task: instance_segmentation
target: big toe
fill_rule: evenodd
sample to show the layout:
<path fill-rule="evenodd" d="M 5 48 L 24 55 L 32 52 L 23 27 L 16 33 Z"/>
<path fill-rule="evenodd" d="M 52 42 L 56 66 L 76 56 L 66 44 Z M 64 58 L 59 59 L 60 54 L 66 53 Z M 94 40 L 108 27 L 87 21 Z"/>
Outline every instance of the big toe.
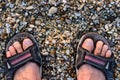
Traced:
<path fill-rule="evenodd" d="M 82 47 L 83 48 L 89 51 L 89 52 L 93 52 L 92 51 L 94 48 L 94 44 L 92 39 L 90 38 L 88 38 L 83 42 Z"/>
<path fill-rule="evenodd" d="M 23 48 L 24 50 L 33 45 L 33 42 L 28 38 L 27 38 L 23 40 Z"/>

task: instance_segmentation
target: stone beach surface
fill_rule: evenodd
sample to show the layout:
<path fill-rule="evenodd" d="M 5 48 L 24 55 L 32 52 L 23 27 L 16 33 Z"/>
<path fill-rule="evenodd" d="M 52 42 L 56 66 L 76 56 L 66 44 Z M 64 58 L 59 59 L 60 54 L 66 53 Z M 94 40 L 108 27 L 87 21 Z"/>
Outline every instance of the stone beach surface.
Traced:
<path fill-rule="evenodd" d="M 115 57 L 115 60 L 116 66 L 114 70 L 114 74 L 115 80 L 120 80 L 120 0 L 0 0 L 0 62 L 2 66 L 2 57 L 6 46 L 6 42 L 13 36 L 18 33 L 24 32 L 28 32 L 34 35 L 35 38 L 38 42 L 39 46 L 41 50 L 42 58 L 43 62 L 42 77 L 43 80 L 76 80 L 75 62 L 75 58 L 76 50 L 78 43 L 82 35 L 88 32 L 95 32 L 100 34 L 106 38 L 110 44 L 111 48 L 112 51 Z M 0 76 L 4 76 L 1 73 Z"/>

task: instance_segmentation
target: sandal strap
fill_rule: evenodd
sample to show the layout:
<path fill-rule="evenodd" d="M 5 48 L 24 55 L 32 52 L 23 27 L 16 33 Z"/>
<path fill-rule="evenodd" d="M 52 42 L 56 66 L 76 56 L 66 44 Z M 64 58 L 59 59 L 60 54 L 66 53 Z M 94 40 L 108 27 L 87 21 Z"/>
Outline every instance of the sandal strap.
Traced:
<path fill-rule="evenodd" d="M 113 74 L 114 62 L 114 58 L 106 58 L 99 56 L 94 55 L 91 53 L 90 53 L 86 50 L 80 47 L 79 46 L 78 52 L 76 58 L 77 58 L 77 62 L 76 65 L 77 63 L 76 68 L 78 69 L 82 66 L 80 65 L 87 64 L 88 64 L 103 71 L 106 76 L 107 80 L 115 80 L 113 78 Z"/>
<path fill-rule="evenodd" d="M 25 64 L 26 63 L 32 61 L 30 62 L 34 62 L 37 63 L 40 67 L 42 63 L 41 60 L 42 62 L 40 52 L 38 46 L 34 45 L 28 48 L 28 49 L 21 53 L 6 59 L 4 64 L 6 65 L 7 73 L 6 71 L 7 75 L 6 76 L 7 80 L 12 80 L 14 72 L 19 68 Z"/>

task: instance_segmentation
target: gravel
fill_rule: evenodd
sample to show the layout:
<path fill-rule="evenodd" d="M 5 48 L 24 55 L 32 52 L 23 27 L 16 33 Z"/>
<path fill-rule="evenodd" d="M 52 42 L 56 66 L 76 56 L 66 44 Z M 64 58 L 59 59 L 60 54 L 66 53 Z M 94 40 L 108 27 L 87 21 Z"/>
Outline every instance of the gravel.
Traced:
<path fill-rule="evenodd" d="M 0 53 L 1 51 L 0 57 L 4 56 L 2 54 L 5 49 L 5 42 L 9 40 L 9 38 L 16 34 L 17 33 L 24 32 L 28 32 L 34 35 L 34 36 L 38 42 L 39 46 L 41 49 L 41 53 L 43 57 L 43 80 L 49 79 L 50 80 L 75 80 L 76 78 L 75 63 L 75 58 L 76 48 L 80 38 L 84 33 L 91 32 L 96 32 L 100 34 L 105 37 L 109 41 L 111 48 L 112 51 L 115 57 L 115 61 L 117 65 L 114 71 L 115 79 L 118 80 L 120 79 L 120 1 L 118 0 L 0 0 Z M 0 59 L 2 63 L 2 59 L 0 58 Z"/>

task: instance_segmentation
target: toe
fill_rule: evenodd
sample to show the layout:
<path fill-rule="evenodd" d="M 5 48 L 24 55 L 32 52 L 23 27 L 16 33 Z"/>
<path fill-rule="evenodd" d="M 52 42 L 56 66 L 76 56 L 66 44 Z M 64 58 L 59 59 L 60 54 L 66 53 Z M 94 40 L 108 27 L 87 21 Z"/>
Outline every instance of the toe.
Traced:
<path fill-rule="evenodd" d="M 98 41 L 96 44 L 96 47 L 94 53 L 96 55 L 100 55 L 102 49 L 103 43 L 102 41 Z"/>
<path fill-rule="evenodd" d="M 105 56 L 108 58 L 111 57 L 112 52 L 110 51 L 112 50 L 109 50 L 107 51 Z"/>
<path fill-rule="evenodd" d="M 105 56 L 108 49 L 108 46 L 106 45 L 104 45 L 102 49 L 101 56 Z"/>
<path fill-rule="evenodd" d="M 9 50 L 11 54 L 11 55 L 15 55 L 16 53 L 15 49 L 12 45 L 11 47 L 10 45 Z"/>
<path fill-rule="evenodd" d="M 13 54 L 9 51 L 7 51 L 6 56 L 7 57 L 11 57 L 12 55 Z"/>
<path fill-rule="evenodd" d="M 24 50 L 33 45 L 33 42 L 28 38 L 27 38 L 23 40 L 23 48 Z"/>
<path fill-rule="evenodd" d="M 13 43 L 14 48 L 16 49 L 17 53 L 19 53 L 23 52 L 23 50 L 20 43 L 16 41 L 16 42 Z"/>
<path fill-rule="evenodd" d="M 89 38 L 85 40 L 82 45 L 83 48 L 91 52 L 94 48 L 94 44 L 92 39 Z"/>

